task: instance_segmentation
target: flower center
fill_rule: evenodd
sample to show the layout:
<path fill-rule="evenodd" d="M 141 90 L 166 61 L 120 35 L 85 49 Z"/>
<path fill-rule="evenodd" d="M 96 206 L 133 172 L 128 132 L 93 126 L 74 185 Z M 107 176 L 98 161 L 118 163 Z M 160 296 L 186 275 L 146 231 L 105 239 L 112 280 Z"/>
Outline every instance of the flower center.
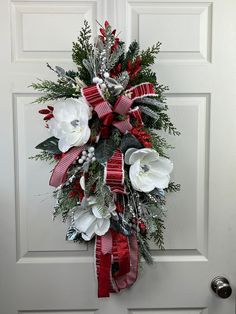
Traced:
<path fill-rule="evenodd" d="M 81 122 L 77 119 L 74 120 L 70 122 L 73 127 L 76 128 L 80 123 Z"/>
<path fill-rule="evenodd" d="M 144 174 L 148 172 L 150 169 L 148 165 L 144 164 L 145 165 L 141 165 L 141 169 L 140 173 Z"/>

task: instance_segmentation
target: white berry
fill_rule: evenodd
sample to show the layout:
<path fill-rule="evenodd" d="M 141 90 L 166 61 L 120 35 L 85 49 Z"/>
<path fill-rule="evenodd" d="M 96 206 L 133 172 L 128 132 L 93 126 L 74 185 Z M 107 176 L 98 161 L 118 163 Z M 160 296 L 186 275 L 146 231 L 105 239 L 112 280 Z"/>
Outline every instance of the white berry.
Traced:
<path fill-rule="evenodd" d="M 105 90 L 106 86 L 106 84 L 104 83 L 101 84 L 101 89 L 104 90 Z"/>
<path fill-rule="evenodd" d="M 82 155 L 87 155 L 87 152 L 86 151 L 82 151 Z"/>
<path fill-rule="evenodd" d="M 107 78 L 111 75 L 107 72 L 105 72 L 104 75 L 105 78 Z"/>
<path fill-rule="evenodd" d="M 103 80 L 99 78 L 98 83 L 101 84 L 103 83 Z"/>
<path fill-rule="evenodd" d="M 81 164 L 83 163 L 83 159 L 80 158 L 78 161 L 80 165 Z"/>
<path fill-rule="evenodd" d="M 88 156 L 90 158 L 92 158 L 93 154 L 94 153 L 89 153 Z"/>
<path fill-rule="evenodd" d="M 91 146 L 90 148 L 89 146 L 88 152 L 91 153 L 95 151 L 93 150 L 95 150 L 93 146 Z"/>
<path fill-rule="evenodd" d="M 89 161 L 91 159 L 88 157 L 87 156 L 86 161 Z"/>
<path fill-rule="evenodd" d="M 92 161 L 95 161 L 97 159 L 94 157 L 92 157 Z"/>
<path fill-rule="evenodd" d="M 86 156 L 84 155 L 82 156 L 81 157 L 82 160 L 86 160 Z"/>
<path fill-rule="evenodd" d="M 99 83 L 99 79 L 100 81 L 99 77 L 94 77 L 93 79 L 93 83 Z"/>

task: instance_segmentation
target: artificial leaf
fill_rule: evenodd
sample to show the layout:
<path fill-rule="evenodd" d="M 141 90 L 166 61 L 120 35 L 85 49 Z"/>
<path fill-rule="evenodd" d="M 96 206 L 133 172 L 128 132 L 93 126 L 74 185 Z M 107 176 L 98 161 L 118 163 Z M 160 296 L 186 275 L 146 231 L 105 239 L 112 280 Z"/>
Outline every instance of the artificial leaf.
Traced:
<path fill-rule="evenodd" d="M 119 220 L 117 221 L 118 220 L 113 220 L 112 218 L 111 223 L 111 228 L 120 233 L 121 233 L 126 236 L 131 236 L 132 234 L 131 228 L 129 224 L 123 219 L 119 216 Z"/>
<path fill-rule="evenodd" d="M 55 66 L 56 72 L 57 72 L 59 76 L 65 76 L 66 75 L 66 71 L 61 67 L 59 66 Z"/>
<path fill-rule="evenodd" d="M 129 81 L 129 75 L 127 71 L 123 71 L 122 73 L 118 74 L 117 79 L 116 77 L 117 82 L 121 84 L 124 90 L 127 86 Z"/>
<path fill-rule="evenodd" d="M 80 235 L 77 229 L 75 228 L 70 226 L 68 230 L 67 231 L 66 236 L 66 240 L 69 241 L 75 241 L 75 242 L 79 240 L 80 239 Z"/>
<path fill-rule="evenodd" d="M 163 108 L 164 106 L 163 102 L 161 102 L 155 98 L 143 97 L 143 98 L 135 100 L 135 104 L 140 105 L 138 104 L 145 105 L 145 104 L 148 105 L 154 106 L 158 107 Z"/>
<path fill-rule="evenodd" d="M 122 85 L 116 80 L 112 78 L 109 77 L 105 79 L 105 80 L 107 87 L 108 88 L 110 93 L 115 96 L 119 95 L 124 89 Z"/>
<path fill-rule="evenodd" d="M 150 192 L 152 195 L 157 196 L 163 198 L 165 197 L 165 191 L 162 189 L 156 188 Z"/>
<path fill-rule="evenodd" d="M 147 107 L 143 106 L 139 106 L 140 109 L 142 113 L 143 113 L 154 119 L 157 119 L 155 120 L 159 119 L 159 114 L 157 113 L 153 110 Z"/>
<path fill-rule="evenodd" d="M 123 153 L 124 153 L 130 148 L 135 148 L 140 149 L 138 148 L 143 148 L 142 144 L 132 135 L 132 134 L 128 133 L 124 135 L 121 141 L 120 148 Z"/>
<path fill-rule="evenodd" d="M 88 172 L 90 164 L 90 163 L 91 162 L 87 161 L 83 163 L 82 168 L 84 172 Z"/>
<path fill-rule="evenodd" d="M 47 139 L 46 140 L 39 144 L 34 148 L 39 149 L 40 149 L 48 152 L 54 154 L 60 154 L 61 152 L 58 147 L 58 139 L 54 137 L 51 137 Z"/>
<path fill-rule="evenodd" d="M 95 150 L 95 156 L 97 161 L 102 164 L 106 162 L 107 160 L 111 158 L 116 149 L 117 148 L 115 143 L 110 139 L 103 139 L 105 140 L 100 140 Z"/>

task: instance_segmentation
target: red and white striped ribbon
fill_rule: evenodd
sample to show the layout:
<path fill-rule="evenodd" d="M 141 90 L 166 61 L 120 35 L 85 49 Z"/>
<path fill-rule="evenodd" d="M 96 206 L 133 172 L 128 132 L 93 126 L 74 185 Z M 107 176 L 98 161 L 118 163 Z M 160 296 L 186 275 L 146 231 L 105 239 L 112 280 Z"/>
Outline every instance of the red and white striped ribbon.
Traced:
<path fill-rule="evenodd" d="M 115 120 L 112 124 L 114 126 L 122 133 L 126 133 L 128 131 L 132 129 L 132 126 L 130 122 L 130 118 L 128 115 L 127 118 L 123 120 L 119 121 Z"/>
<path fill-rule="evenodd" d="M 140 108 L 138 106 L 133 109 L 129 111 L 129 115 L 133 117 L 134 117 L 134 118 L 137 122 L 139 126 L 142 126 L 143 124 L 141 112 Z"/>
<path fill-rule="evenodd" d="M 134 101 L 126 96 L 123 95 L 119 97 L 116 102 L 113 109 L 114 111 L 122 115 L 128 114 L 127 113 L 132 105 L 133 102 Z"/>
<path fill-rule="evenodd" d="M 122 152 L 118 149 L 117 149 L 112 156 L 106 163 L 104 173 L 104 178 L 105 182 L 110 188 L 111 192 L 117 193 L 126 194 L 124 184 L 124 161 Z"/>
<path fill-rule="evenodd" d="M 130 109 L 134 100 L 140 98 L 147 96 L 154 96 L 155 92 L 153 84 L 149 83 L 143 83 L 133 87 L 126 91 L 126 95 L 130 95 L 130 98 L 122 94 L 117 100 L 113 108 L 111 106 L 106 100 L 98 84 L 85 87 L 81 91 L 83 96 L 86 100 L 94 109 L 97 113 L 99 118 L 103 120 L 113 112 L 118 113 L 122 115 L 127 115 L 133 112 Z M 119 129 L 121 133 L 125 133 L 131 129 L 132 129 L 132 125 L 131 125 L 129 120 L 129 116 L 125 119 L 120 121 L 114 120 L 112 123 L 112 125 Z M 141 113 L 139 112 L 135 113 L 134 111 L 133 116 L 138 118 L 141 125 Z"/>
<path fill-rule="evenodd" d="M 108 114 L 112 112 L 112 110 L 110 104 L 106 101 L 98 84 L 97 85 L 93 85 L 82 88 L 81 92 L 83 96 L 86 100 L 94 109 L 97 113 L 99 118 L 103 118 Z"/>
<path fill-rule="evenodd" d="M 146 83 L 142 83 L 133 87 L 126 91 L 127 94 L 131 94 L 131 99 L 134 101 L 136 99 L 148 96 L 155 96 L 156 94 L 153 84 L 148 82 Z"/>
<path fill-rule="evenodd" d="M 53 170 L 49 183 L 52 186 L 57 187 L 64 183 L 66 181 L 67 173 L 68 169 L 70 166 L 78 157 L 85 148 L 85 146 L 80 146 L 82 147 L 75 147 L 69 150 L 62 158 L 57 164 Z"/>

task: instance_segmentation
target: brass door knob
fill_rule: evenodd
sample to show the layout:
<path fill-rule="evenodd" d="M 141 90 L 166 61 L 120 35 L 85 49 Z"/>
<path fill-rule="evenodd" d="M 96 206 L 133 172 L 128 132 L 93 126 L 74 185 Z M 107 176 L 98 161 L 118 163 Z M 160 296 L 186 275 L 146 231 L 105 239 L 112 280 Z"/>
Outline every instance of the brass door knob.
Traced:
<path fill-rule="evenodd" d="M 229 282 L 226 278 L 221 276 L 217 276 L 217 277 L 213 279 L 211 283 L 211 287 L 215 294 L 219 296 L 221 298 L 226 298 L 230 297 L 231 293 L 232 293 L 232 289 Z"/>

